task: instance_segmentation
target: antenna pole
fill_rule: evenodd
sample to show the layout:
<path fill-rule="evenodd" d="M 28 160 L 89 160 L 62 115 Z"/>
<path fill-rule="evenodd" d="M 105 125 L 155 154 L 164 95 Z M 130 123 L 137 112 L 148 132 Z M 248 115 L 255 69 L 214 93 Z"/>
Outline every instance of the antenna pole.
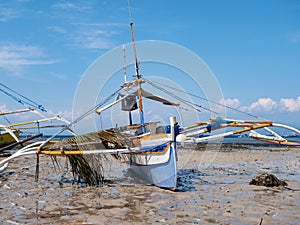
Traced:
<path fill-rule="evenodd" d="M 130 23 L 130 28 L 132 41 L 134 53 L 135 64 L 136 74 L 137 79 L 141 78 L 140 74 L 139 73 L 139 67 L 137 58 L 136 49 L 134 37 L 134 33 L 132 25 L 134 24 L 131 21 Z"/>
<path fill-rule="evenodd" d="M 124 77 L 124 81 L 126 84 L 127 80 L 126 67 L 126 57 L 125 50 L 125 46 L 124 44 L 122 48 L 123 52 L 124 66 L 123 65 Z"/>
<path fill-rule="evenodd" d="M 126 84 L 127 80 L 126 65 L 126 58 L 125 49 L 125 45 L 122 46 L 123 54 L 124 64 L 123 68 L 124 74 L 124 81 Z M 130 110 L 129 112 L 129 123 L 131 127 L 132 125 L 132 115 Z"/>

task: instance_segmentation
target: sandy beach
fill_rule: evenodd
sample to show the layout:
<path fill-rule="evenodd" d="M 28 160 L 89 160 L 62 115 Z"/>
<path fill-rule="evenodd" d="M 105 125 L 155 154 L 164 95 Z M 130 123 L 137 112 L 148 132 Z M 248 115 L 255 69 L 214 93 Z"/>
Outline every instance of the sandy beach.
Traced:
<path fill-rule="evenodd" d="M 1 224 L 261 224 L 300 224 L 300 148 L 245 146 L 224 146 L 219 149 L 212 147 L 203 147 L 199 149 L 180 149 L 178 153 L 179 158 L 178 167 L 178 187 L 176 191 L 165 190 L 149 185 L 138 183 L 128 175 L 127 165 L 112 162 L 105 166 L 108 182 L 98 187 L 84 187 L 79 184 L 72 184 L 72 177 L 70 173 L 63 173 L 67 169 L 55 170 L 50 157 L 40 157 L 40 166 L 39 181 L 35 183 L 35 157 L 25 157 L 16 159 L 10 163 L 9 167 L 0 177 L 0 220 Z M 268 187 L 248 185 L 252 178 L 264 172 L 271 173 L 288 183 L 287 188 L 281 187 Z M 64 166 L 64 161 L 62 157 L 60 165 Z"/>

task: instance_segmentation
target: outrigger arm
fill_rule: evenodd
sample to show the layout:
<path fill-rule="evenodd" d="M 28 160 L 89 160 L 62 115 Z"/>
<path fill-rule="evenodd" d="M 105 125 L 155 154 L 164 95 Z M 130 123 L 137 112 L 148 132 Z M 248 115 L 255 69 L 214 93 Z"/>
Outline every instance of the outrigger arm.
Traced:
<path fill-rule="evenodd" d="M 201 143 L 210 140 L 216 140 L 225 137 L 243 133 L 249 132 L 249 137 L 259 140 L 271 143 L 286 145 L 300 145 L 300 143 L 294 142 L 289 141 L 274 131 L 269 128 L 274 127 L 283 128 L 292 131 L 300 136 L 300 131 L 297 129 L 284 124 L 274 123 L 271 121 L 260 121 L 242 120 L 238 120 L 218 118 L 213 118 L 208 121 L 204 122 L 198 122 L 193 125 L 184 128 L 177 137 L 178 141 L 183 142 Z M 242 129 L 235 130 L 227 132 L 216 134 L 212 134 L 209 136 L 200 137 L 206 133 L 211 133 L 211 131 L 227 128 L 239 128 L 242 127 Z M 255 131 L 262 128 L 267 131 L 271 135 L 264 135 Z"/>

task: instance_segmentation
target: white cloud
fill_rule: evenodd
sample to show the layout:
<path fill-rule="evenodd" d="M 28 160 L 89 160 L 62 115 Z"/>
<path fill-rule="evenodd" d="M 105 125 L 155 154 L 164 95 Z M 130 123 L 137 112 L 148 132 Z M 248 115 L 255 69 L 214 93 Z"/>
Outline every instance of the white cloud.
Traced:
<path fill-rule="evenodd" d="M 238 108 L 240 105 L 240 101 L 238 99 L 234 98 L 233 99 L 229 98 L 227 99 L 221 100 L 220 103 L 227 106 L 227 107 Z"/>
<path fill-rule="evenodd" d="M 77 9 L 78 8 L 75 4 L 71 3 L 57 3 L 59 4 L 55 4 L 54 7 L 64 9 Z"/>
<path fill-rule="evenodd" d="M 75 46 L 76 48 L 92 50 L 97 50 L 110 49 L 114 47 L 115 45 L 114 41 L 112 41 L 112 37 L 119 34 L 117 31 L 112 30 L 112 26 L 123 26 L 119 23 L 101 23 L 97 24 L 81 23 L 72 23 L 72 27 L 68 29 L 67 27 L 55 26 L 48 27 L 49 30 L 65 37 L 68 42 L 68 45 Z"/>
<path fill-rule="evenodd" d="M 91 31 L 79 32 L 77 36 L 73 39 L 74 42 L 76 47 L 78 47 L 88 49 L 93 49 L 97 50 L 102 49 L 109 49 L 113 47 L 114 46 L 114 42 L 110 39 L 106 37 L 106 32 L 102 30 L 94 30 L 96 31 Z"/>
<path fill-rule="evenodd" d="M 0 5 L 0 22 L 6 22 L 12 19 L 19 17 L 19 13 L 16 11 L 12 9 L 4 7 L 3 5 Z"/>
<path fill-rule="evenodd" d="M 92 23 L 80 22 L 76 22 L 78 23 L 74 23 L 72 24 L 79 25 L 89 27 L 93 26 L 94 27 L 110 27 L 108 28 L 117 27 L 126 27 L 129 25 L 126 23 L 114 22 L 110 22 L 96 23 Z"/>
<path fill-rule="evenodd" d="M 56 18 L 62 18 L 62 25 L 58 26 L 52 26 L 48 28 L 50 30 L 61 35 L 62 33 L 64 37 L 68 42 L 66 45 L 77 48 L 81 49 L 94 50 L 104 50 L 113 48 L 115 44 L 113 37 L 119 34 L 120 28 L 128 25 L 126 23 L 114 22 L 100 22 L 96 23 L 91 20 L 91 14 L 94 13 L 95 7 L 93 3 L 79 2 L 74 3 L 73 1 L 65 1 L 62 3 L 53 4 L 52 7 L 54 10 L 53 12 Z M 66 22 L 67 20 L 67 25 L 63 26 Z"/>
<path fill-rule="evenodd" d="M 68 33 L 67 32 L 63 27 L 59 26 L 50 26 L 52 27 L 48 27 L 48 29 L 57 33 L 64 34 Z"/>
<path fill-rule="evenodd" d="M 10 111 L 6 108 L 8 107 L 4 104 L 5 105 L 0 105 L 0 112 L 5 112 Z"/>
<path fill-rule="evenodd" d="M 270 98 L 261 98 L 256 102 L 252 103 L 248 108 L 248 111 L 256 112 L 263 111 L 269 111 L 273 110 L 277 108 L 277 102 Z"/>
<path fill-rule="evenodd" d="M 52 64 L 56 62 L 53 60 L 47 60 L 42 58 L 46 58 L 46 57 L 41 48 L 35 46 L 21 45 L 17 45 L 9 43 L 2 43 L 0 49 L 0 68 L 1 68 L 13 74 L 14 75 L 20 75 L 20 70 L 21 72 L 22 67 L 29 65 L 39 65 Z"/>
<path fill-rule="evenodd" d="M 248 106 L 243 106 L 239 107 L 240 103 L 241 102 L 237 99 L 227 99 L 225 100 L 225 104 L 230 107 L 238 109 L 245 112 L 254 113 L 258 114 L 259 113 L 272 113 L 272 114 L 276 113 L 280 114 L 281 113 L 285 113 L 290 112 L 288 113 L 300 112 L 300 96 L 299 96 L 294 99 L 295 98 L 282 98 L 278 101 L 273 100 L 273 99 L 268 97 L 264 98 L 260 98 L 255 102 L 252 103 Z"/>
<path fill-rule="evenodd" d="M 60 80 L 67 80 L 67 76 L 66 75 L 58 74 L 54 74 L 54 78 L 55 77 Z"/>
<path fill-rule="evenodd" d="M 100 37 L 92 36 L 88 36 L 84 37 L 81 37 L 76 40 L 77 47 L 78 46 L 79 46 L 83 48 L 92 49 L 110 49 L 113 45 L 113 43 L 109 40 Z"/>
<path fill-rule="evenodd" d="M 75 4 L 72 2 L 64 2 L 66 3 L 62 3 L 54 4 L 53 7 L 58 9 L 65 10 L 69 10 L 83 12 L 87 12 L 92 8 L 86 4 Z"/>
<path fill-rule="evenodd" d="M 295 99 L 291 98 L 287 99 L 284 98 L 280 99 L 280 103 L 284 108 L 284 110 L 291 112 L 299 112 L 300 110 L 300 96 L 299 96 Z"/>

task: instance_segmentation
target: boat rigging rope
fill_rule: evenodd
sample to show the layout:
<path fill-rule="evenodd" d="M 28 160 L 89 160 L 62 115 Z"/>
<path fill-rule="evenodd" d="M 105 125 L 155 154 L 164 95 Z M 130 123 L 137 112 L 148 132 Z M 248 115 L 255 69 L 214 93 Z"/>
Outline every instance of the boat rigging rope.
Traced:
<path fill-rule="evenodd" d="M 0 91 L 7 95 L 8 96 L 12 98 L 16 101 L 22 104 L 22 105 L 36 108 L 42 111 L 43 112 L 47 112 L 47 110 L 42 105 L 37 103 L 23 95 L 8 87 L 2 83 L 0 81 L 0 86 L 4 87 L 2 88 L 0 88 Z M 9 91 L 4 90 L 3 88 L 7 89 Z M 12 92 L 13 94 L 9 93 L 8 91 Z M 18 95 L 20 97 L 17 97 Z M 13 95 L 14 93 L 15 95 Z M 15 96 L 16 94 L 17 96 Z"/>
<path fill-rule="evenodd" d="M 154 83 L 155 83 L 164 87 L 171 88 L 169 89 L 175 90 L 182 93 L 195 97 L 214 104 L 220 106 L 227 108 L 240 113 L 245 114 L 254 118 L 265 120 L 267 120 L 266 119 L 256 115 L 243 111 L 240 110 L 226 105 L 218 102 L 213 101 L 195 94 L 184 91 L 172 86 L 172 87 L 165 84 L 162 84 L 158 82 L 149 80 L 148 79 L 144 79 L 146 82 L 152 85 Z M 206 110 L 211 111 L 210 109 L 206 109 Z M 192 103 L 190 104 L 195 104 L 193 103 Z"/>
<path fill-rule="evenodd" d="M 72 122 L 70 126 L 71 126 L 77 123 L 92 113 L 94 113 L 96 109 L 102 106 L 110 100 L 121 90 L 122 90 L 122 87 L 121 87 L 113 93 L 101 102 L 99 103 L 89 110 L 82 115 Z"/>
<path fill-rule="evenodd" d="M 202 106 L 197 104 L 184 99 L 179 97 L 173 93 L 169 91 L 168 91 L 162 87 L 159 86 L 155 84 L 154 83 L 153 81 L 146 79 L 143 80 L 155 88 L 160 90 L 173 97 L 178 100 L 182 102 L 199 112 L 202 112 L 197 108 L 200 108 L 210 112 L 214 113 L 218 115 L 220 115 L 221 114 L 217 112 Z M 178 90 L 177 89 L 172 87 L 172 89 Z M 156 82 L 159 84 L 161 83 Z"/>
<path fill-rule="evenodd" d="M 59 131 L 54 134 L 50 137 L 43 143 L 40 145 L 40 149 L 42 147 L 50 141 L 55 137 L 63 132 L 67 130 L 70 130 L 70 127 L 74 125 L 91 114 L 95 112 L 96 109 L 102 106 L 114 97 L 122 88 L 121 86 L 120 88 L 113 93 L 101 102 L 93 107 L 89 110 L 70 123 L 70 124 L 63 126 L 63 128 Z"/>

